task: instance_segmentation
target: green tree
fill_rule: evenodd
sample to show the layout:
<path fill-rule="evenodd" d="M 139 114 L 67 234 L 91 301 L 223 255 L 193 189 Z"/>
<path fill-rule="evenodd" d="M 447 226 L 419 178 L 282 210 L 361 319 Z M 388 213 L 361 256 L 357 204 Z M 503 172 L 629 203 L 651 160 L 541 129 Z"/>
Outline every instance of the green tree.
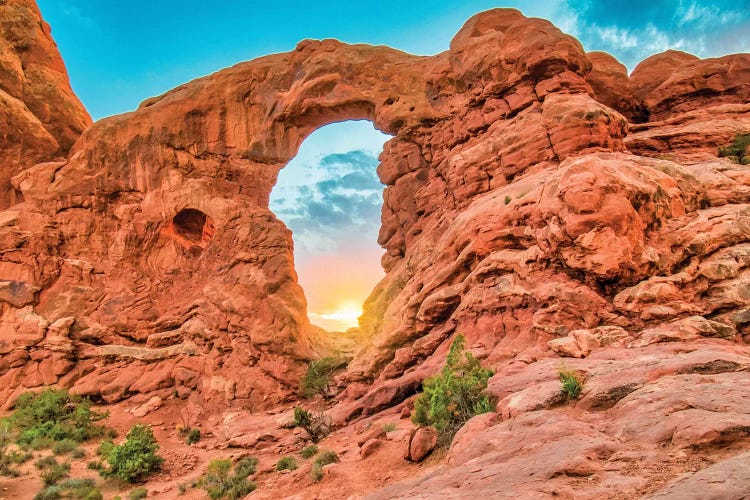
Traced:
<path fill-rule="evenodd" d="M 487 383 L 493 372 L 482 367 L 479 361 L 470 353 L 464 351 L 464 336 L 459 334 L 453 340 L 445 365 L 440 374 L 425 380 L 423 384 L 423 393 L 417 397 L 412 422 L 421 425 L 431 425 L 437 430 L 443 445 L 448 444 L 460 427 L 473 416 L 492 411 L 492 405 L 489 397 L 486 393 Z"/>

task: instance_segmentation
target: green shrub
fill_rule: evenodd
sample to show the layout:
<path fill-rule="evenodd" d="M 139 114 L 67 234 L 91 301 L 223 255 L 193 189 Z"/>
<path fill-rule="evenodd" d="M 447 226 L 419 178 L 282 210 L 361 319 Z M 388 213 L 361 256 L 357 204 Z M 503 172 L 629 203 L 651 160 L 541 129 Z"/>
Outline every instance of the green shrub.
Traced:
<path fill-rule="evenodd" d="M 139 487 L 130 491 L 128 498 L 131 500 L 140 500 L 146 498 L 148 495 L 148 490 L 144 487 Z"/>
<path fill-rule="evenodd" d="M 186 439 L 186 444 L 191 445 L 200 441 L 201 437 L 201 431 L 196 428 L 192 428 L 188 431 Z"/>
<path fill-rule="evenodd" d="M 311 480 L 314 482 L 319 482 L 323 477 L 323 466 L 333 463 L 335 463 L 339 461 L 337 454 L 333 451 L 329 450 L 321 451 L 314 461 L 311 470 Z"/>
<path fill-rule="evenodd" d="M 80 448 L 75 448 L 71 453 L 71 458 L 74 459 L 81 459 L 86 457 L 86 451 Z"/>
<path fill-rule="evenodd" d="M 285 456 L 278 461 L 276 465 L 276 471 L 288 470 L 292 471 L 297 469 L 298 465 L 297 460 L 293 457 L 289 456 Z"/>
<path fill-rule="evenodd" d="M 510 195 L 506 195 L 504 199 L 504 204 L 507 205 L 512 201 L 512 197 Z"/>
<path fill-rule="evenodd" d="M 441 445 L 447 445 L 461 426 L 473 416 L 492 411 L 492 405 L 486 391 L 488 380 L 494 372 L 481 367 L 480 362 L 470 353 L 464 351 L 464 337 L 460 334 L 453 340 L 445 365 L 440 374 L 423 381 L 423 392 L 415 401 L 415 410 L 411 420 L 418 425 L 431 425 L 437 430 Z"/>
<path fill-rule="evenodd" d="M 35 462 L 35 467 L 40 470 L 56 465 L 58 463 L 56 458 L 53 456 L 46 456 L 39 459 Z"/>
<path fill-rule="evenodd" d="M 750 148 L 750 133 L 742 133 L 736 135 L 731 145 L 719 148 L 719 157 L 730 157 L 738 163 L 745 165 L 750 164 L 750 154 L 748 154 L 748 148 Z"/>
<path fill-rule="evenodd" d="M 70 479 L 58 485 L 51 485 L 46 487 L 35 496 L 33 500 L 55 500 L 63 498 L 69 498 L 85 500 L 102 500 L 102 494 L 96 487 L 92 479 Z"/>
<path fill-rule="evenodd" d="M 562 366 L 559 370 L 559 377 L 562 384 L 562 391 L 568 399 L 577 399 L 579 396 L 582 388 L 579 380 L 575 373 Z"/>
<path fill-rule="evenodd" d="M 13 464 L 18 465 L 25 463 L 30 460 L 33 456 L 32 452 L 26 451 L 13 451 L 7 455 L 8 462 Z"/>
<path fill-rule="evenodd" d="M 18 431 L 17 443 L 24 447 L 36 449 L 48 448 L 57 443 L 67 440 L 76 443 L 80 443 L 92 438 L 101 436 L 105 431 L 104 427 L 93 423 L 104 418 L 106 414 L 92 411 L 90 401 L 74 396 L 70 396 L 67 391 L 50 389 L 37 393 L 29 392 L 21 395 L 16 403 L 15 411 L 9 419 L 11 426 Z"/>
<path fill-rule="evenodd" d="M 105 460 L 110 464 L 99 472 L 105 477 L 115 477 L 123 481 L 133 483 L 142 481 L 147 477 L 160 469 L 164 459 L 156 453 L 159 446 L 150 427 L 142 425 L 134 425 L 128 433 L 124 442 L 120 445 L 104 442 L 100 447 L 100 451 Z"/>
<path fill-rule="evenodd" d="M 318 451 L 318 447 L 313 444 L 309 444 L 311 445 L 306 446 L 302 449 L 300 453 L 301 455 L 304 459 L 308 459 L 316 455 Z"/>
<path fill-rule="evenodd" d="M 384 432 L 392 432 L 396 430 L 398 426 L 394 423 L 390 422 L 391 423 L 386 423 L 382 425 L 382 428 Z"/>
<path fill-rule="evenodd" d="M 331 429 L 331 420 L 323 411 L 319 411 L 313 414 L 313 413 L 297 406 L 294 410 L 294 416 L 293 425 L 304 429 L 308 434 L 310 439 L 315 443 L 329 434 Z"/>
<path fill-rule="evenodd" d="M 94 470 L 98 471 L 103 470 L 104 466 L 102 462 L 98 460 L 96 460 L 88 462 L 87 467 L 90 470 Z"/>
<path fill-rule="evenodd" d="M 53 485 L 63 478 L 68 476 L 70 469 L 70 462 L 58 463 L 54 456 L 48 456 L 35 461 L 35 467 L 41 471 L 41 477 L 45 486 Z"/>
<path fill-rule="evenodd" d="M 244 467 L 239 467 L 240 462 L 234 467 L 234 471 L 232 474 L 232 462 L 228 459 L 215 459 L 210 462 L 205 475 L 198 481 L 197 485 L 204 489 L 207 493 L 210 499 L 215 500 L 223 499 L 236 500 L 242 498 L 256 489 L 256 485 L 248 480 L 249 473 L 246 472 L 249 470 L 248 464 L 252 463 L 252 469 L 254 470 L 257 460 L 253 462 L 247 462 Z"/>
<path fill-rule="evenodd" d="M 334 451 L 330 450 L 325 450 L 327 451 L 323 451 L 315 458 L 314 463 L 316 465 L 322 466 L 338 462 L 339 460 L 338 455 Z"/>
<path fill-rule="evenodd" d="M 3 419 L 0 423 L 0 475 L 7 476 L 16 476 L 20 473 L 11 465 L 17 462 L 13 459 L 14 454 L 8 452 L 8 446 L 10 445 L 14 438 L 9 422 Z"/>
<path fill-rule="evenodd" d="M 77 448 L 78 444 L 77 442 L 69 438 L 66 438 L 56 442 L 55 443 L 52 448 L 52 452 L 56 455 L 63 455 L 71 452 Z"/>
<path fill-rule="evenodd" d="M 312 468 L 311 469 L 311 478 L 313 482 L 318 482 L 322 480 L 323 476 L 322 466 L 318 464 L 313 464 Z"/>
<path fill-rule="evenodd" d="M 300 391 L 302 396 L 308 398 L 312 397 L 318 394 L 326 395 L 330 382 L 330 377 L 337 371 L 346 367 L 348 361 L 344 358 L 339 356 L 328 356 L 318 360 L 314 360 L 309 363 L 307 371 L 300 383 Z"/>
<path fill-rule="evenodd" d="M 235 474 L 239 476 L 246 477 L 255 474 L 257 466 L 259 461 L 256 457 L 244 457 L 238 461 L 235 465 Z"/>

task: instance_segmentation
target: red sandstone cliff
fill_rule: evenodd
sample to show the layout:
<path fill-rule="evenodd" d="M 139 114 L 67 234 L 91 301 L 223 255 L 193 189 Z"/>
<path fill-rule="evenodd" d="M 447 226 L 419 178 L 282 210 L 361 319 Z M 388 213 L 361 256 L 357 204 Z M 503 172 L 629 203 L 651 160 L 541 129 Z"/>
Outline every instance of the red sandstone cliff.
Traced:
<path fill-rule="evenodd" d="M 385 146 L 378 172 L 385 188 L 380 237 L 386 276 L 367 301 L 362 326 L 365 342 L 339 383 L 341 390 L 332 414 L 340 425 L 403 403 L 441 365 L 453 333 L 463 332 L 473 353 L 497 371 L 489 390 L 499 400 L 497 413 L 474 421 L 457 437 L 442 474 L 415 478 L 378 494 L 381 498 L 450 493 L 482 464 L 483 476 L 472 479 L 461 494 L 574 494 L 584 476 L 589 496 L 644 493 L 647 474 L 627 476 L 628 459 L 660 445 L 645 461 L 653 467 L 674 462 L 674 453 L 705 452 L 726 442 L 734 446 L 730 458 L 747 450 L 750 295 L 750 177 L 746 167 L 717 156 L 717 148 L 750 127 L 750 55 L 703 60 L 672 51 L 646 59 L 629 77 L 623 66 L 605 53 L 586 54 L 578 42 L 542 19 L 527 19 L 515 10 L 497 9 L 471 18 L 443 54 L 421 58 L 383 47 L 351 46 L 333 40 L 301 42 L 295 51 L 239 64 L 144 102 L 136 111 L 97 122 L 77 141 L 64 161 L 14 170 L 13 185 L 26 201 L 0 213 L 0 239 L 4 247 L 0 279 L 0 400 L 10 405 L 20 392 L 52 383 L 109 402 L 177 393 L 198 407 L 206 402 L 267 407 L 292 399 L 305 360 L 325 352 L 318 333 L 307 323 L 305 300 L 294 273 L 290 233 L 268 208 L 268 197 L 277 175 L 307 135 L 320 126 L 345 119 L 368 119 L 394 137 Z M 573 409 L 558 408 L 556 375 L 562 357 L 585 378 L 583 397 Z M 534 466 L 533 475 L 514 474 L 511 456 Z"/>
<path fill-rule="evenodd" d="M 0 4 L 0 134 L 3 139 L 0 145 L 0 210 L 20 201 L 18 191 L 11 188 L 9 180 L 12 176 L 40 162 L 64 158 L 83 130 L 91 124 L 91 120 L 85 109 L 71 89 L 63 61 L 51 36 L 49 25 L 42 20 L 38 7 L 32 2 L 25 0 L 8 0 Z"/>

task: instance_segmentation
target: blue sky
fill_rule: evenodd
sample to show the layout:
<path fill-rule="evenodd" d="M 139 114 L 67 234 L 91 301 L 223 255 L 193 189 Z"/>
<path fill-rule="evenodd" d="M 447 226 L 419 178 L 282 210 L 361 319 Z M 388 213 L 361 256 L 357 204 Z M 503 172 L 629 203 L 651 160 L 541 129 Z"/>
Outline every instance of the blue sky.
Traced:
<path fill-rule="evenodd" d="M 586 50 L 603 50 L 613 54 L 632 70 L 639 61 L 652 54 L 674 47 L 705 58 L 739 52 L 750 52 L 750 0 L 725 1 L 657 0 L 552 0 L 510 1 L 503 4 L 481 0 L 410 2 L 387 0 L 367 2 L 282 2 L 177 0 L 38 0 L 64 58 L 73 87 L 95 119 L 136 109 L 140 101 L 230 65 L 272 53 L 290 51 L 303 38 L 335 38 L 352 43 L 384 44 L 413 54 L 431 55 L 446 50 L 453 35 L 472 14 L 494 7 L 516 7 L 529 17 L 544 17 L 582 41 Z M 349 322 L 329 319 L 346 304 L 361 304 L 383 274 L 380 264 L 381 248 L 376 244 L 383 187 L 375 174 L 378 155 L 387 136 L 375 130 L 369 122 L 350 122 L 325 126 L 305 140 L 296 158 L 282 171 L 271 198 L 271 208 L 294 231 L 296 266 L 308 299 L 311 320 L 330 329 L 345 329 Z"/>
<path fill-rule="evenodd" d="M 337 38 L 344 41 L 387 45 L 415 54 L 434 54 L 447 49 L 451 38 L 468 17 L 480 11 L 499 6 L 517 7 L 527 15 L 548 18 L 565 31 L 577 36 L 588 50 L 605 50 L 614 54 L 632 69 L 637 62 L 650 54 L 670 48 L 679 48 L 703 57 L 750 51 L 750 0 L 727 1 L 655 0 L 555 0 L 509 1 L 501 4 L 483 0 L 438 0 L 409 2 L 388 0 L 366 2 L 330 1 L 326 3 L 288 0 L 284 2 L 177 0 L 38 0 L 43 14 L 50 24 L 68 68 L 73 86 L 95 119 L 134 109 L 143 100 L 190 80 L 236 63 L 271 53 L 292 50 L 298 41 L 307 38 Z"/>

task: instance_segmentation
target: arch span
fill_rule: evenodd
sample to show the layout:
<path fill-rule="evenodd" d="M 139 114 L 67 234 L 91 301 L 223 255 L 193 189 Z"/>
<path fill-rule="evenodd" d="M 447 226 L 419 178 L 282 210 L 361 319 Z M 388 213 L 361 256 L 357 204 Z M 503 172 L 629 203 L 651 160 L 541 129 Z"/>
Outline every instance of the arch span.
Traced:
<path fill-rule="evenodd" d="M 60 335 L 75 345 L 92 345 L 80 359 L 69 352 L 60 374 L 75 391 L 114 400 L 171 387 L 202 398 L 270 406 L 295 391 L 305 361 L 327 352 L 306 319 L 304 298 L 294 269 L 290 231 L 268 210 L 269 195 L 278 175 L 308 135 L 321 126 L 342 120 L 367 119 L 393 138 L 385 144 L 377 172 L 385 187 L 379 241 L 386 252 L 382 262 L 387 274 L 368 299 L 362 326 L 368 344 L 350 367 L 349 380 L 385 377 L 403 382 L 390 396 L 404 395 L 403 375 L 412 360 L 430 356 L 457 324 L 452 312 L 477 283 L 462 284 L 479 262 L 499 247 L 524 238 L 514 232 L 501 239 L 468 236 L 455 228 L 471 231 L 478 197 L 503 187 L 530 168 L 553 168 L 568 155 L 592 148 L 609 151 L 621 149 L 625 123 L 618 114 L 592 100 L 584 77 L 591 65 L 578 43 L 543 20 L 528 20 L 515 10 L 494 10 L 471 19 L 453 40 L 450 51 L 431 57 L 412 56 L 389 48 L 345 44 L 332 40 L 301 42 L 294 51 L 260 58 L 194 81 L 145 102 L 136 111 L 96 122 L 75 144 L 65 164 L 41 164 L 14 181 L 27 201 L 28 214 L 12 231 L 23 231 L 27 225 L 55 228 L 28 239 L 24 251 L 38 260 L 14 265 L 13 311 L 30 305 L 40 324 L 60 324 Z M 211 240 L 197 257 L 165 233 L 177 212 L 187 206 L 214 222 Z M 146 371 L 143 379 L 114 383 L 124 365 Z M 23 314 L 18 321 L 34 321 Z M 491 214 L 488 220 L 506 220 Z"/>

